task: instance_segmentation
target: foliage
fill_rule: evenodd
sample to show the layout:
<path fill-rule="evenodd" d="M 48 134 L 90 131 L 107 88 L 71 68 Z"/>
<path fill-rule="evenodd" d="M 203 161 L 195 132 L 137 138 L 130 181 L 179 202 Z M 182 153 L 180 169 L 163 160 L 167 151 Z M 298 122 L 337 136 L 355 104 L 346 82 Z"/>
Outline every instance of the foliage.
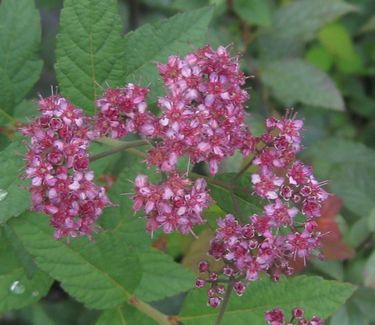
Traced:
<path fill-rule="evenodd" d="M 39 1 L 29 0 L 3 0 L 0 4 L 0 307 L 0 317 L 36 324 L 169 324 L 179 321 L 183 324 L 214 324 L 219 311 L 206 306 L 206 293 L 194 288 L 194 266 L 206 253 L 217 219 L 229 213 L 245 216 L 260 212 L 265 202 L 252 195 L 249 170 L 237 177 L 238 173 L 251 159 L 235 155 L 222 164 L 219 174 L 214 178 L 207 176 L 206 165 L 197 165 L 191 177 L 206 176 L 215 204 L 204 213 L 208 222 L 196 228 L 197 238 L 176 234 L 166 236 L 157 231 L 152 239 L 146 231 L 144 218 L 134 215 L 128 194 L 134 190 L 131 182 L 140 173 L 147 174 L 153 183 L 163 177 L 144 166 L 145 148 L 127 149 L 91 163 L 98 182 L 109 188 L 109 197 L 115 206 L 106 209 L 99 222 L 101 229 L 90 239 L 55 240 L 45 215 L 28 211 L 31 201 L 26 182 L 21 179 L 25 147 L 17 131 L 20 125 L 35 114 L 35 100 L 39 94 L 50 96 L 52 86 L 91 116 L 95 111 L 95 102 L 108 86 L 123 86 L 127 81 L 153 87 L 150 96 L 153 110 L 158 97 L 163 95 L 162 83 L 155 67 L 156 62 L 165 63 L 169 55 L 182 56 L 205 44 L 230 45 L 232 53 L 241 52 L 241 67 L 250 78 L 245 82 L 252 96 L 248 103 L 248 123 L 254 133 L 262 128 L 260 121 L 270 114 L 279 117 L 285 113 L 281 108 L 292 105 L 306 124 L 304 144 L 307 150 L 301 159 L 311 164 L 320 178 L 329 180 L 328 189 L 342 200 L 343 208 L 330 217 L 335 224 L 335 236 L 356 254 L 346 260 L 333 259 L 308 262 L 303 274 L 274 283 L 265 278 L 251 284 L 243 297 L 232 296 L 221 324 L 264 324 L 264 313 L 277 306 L 289 310 L 297 306 L 304 308 L 309 316 L 320 315 L 331 325 L 374 324 L 375 278 L 375 166 L 375 98 L 375 31 L 374 24 L 375 6 L 372 0 L 302 0 L 228 1 L 72 0 Z M 107 139 L 90 147 L 92 157 L 122 143 Z M 328 219 L 318 224 L 323 232 Z M 187 171 L 187 160 L 178 167 Z M 130 136 L 125 140 L 136 140 Z"/>

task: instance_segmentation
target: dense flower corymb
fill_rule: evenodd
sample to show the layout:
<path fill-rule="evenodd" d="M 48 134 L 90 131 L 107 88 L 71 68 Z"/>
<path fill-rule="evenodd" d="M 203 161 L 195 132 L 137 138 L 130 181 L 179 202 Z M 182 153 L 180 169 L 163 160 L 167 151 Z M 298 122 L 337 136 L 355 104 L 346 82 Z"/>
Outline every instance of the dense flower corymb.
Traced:
<path fill-rule="evenodd" d="M 238 57 L 231 57 L 226 48 L 220 47 L 214 51 L 210 46 L 206 46 L 181 58 L 174 56 L 170 56 L 167 63 L 157 65 L 167 91 L 167 95 L 158 99 L 158 105 L 161 110 L 161 115 L 158 119 L 156 138 L 159 140 L 157 146 L 150 151 L 148 162 L 167 172 L 174 170 L 178 158 L 184 155 L 188 156 L 193 163 L 204 161 L 209 164 L 211 174 L 216 174 L 218 170 L 218 164 L 226 157 L 233 155 L 237 148 L 245 154 L 249 154 L 253 149 L 254 141 L 245 123 L 245 113 L 244 106 L 249 97 L 246 91 L 242 88 L 245 82 L 245 76 L 239 69 Z"/>
<path fill-rule="evenodd" d="M 208 266 L 201 272 L 207 274 L 198 283 L 197 287 L 203 287 L 206 279 L 210 279 L 209 298 L 208 303 L 213 307 L 217 306 L 222 298 L 222 294 L 217 290 L 222 280 L 238 281 L 233 288 L 238 295 L 242 295 L 246 288 L 246 282 L 257 280 L 262 272 L 266 273 L 274 280 L 278 280 L 281 274 L 290 275 L 294 272 L 292 265 L 296 258 L 301 258 L 305 260 L 316 252 L 319 247 L 321 234 L 316 231 L 317 225 L 315 218 L 320 216 L 321 203 L 327 198 L 328 194 L 315 179 L 312 174 L 312 169 L 295 158 L 301 147 L 301 138 L 299 132 L 303 125 L 302 121 L 288 116 L 279 120 L 271 118 L 266 121 L 267 132 L 258 139 L 257 150 L 252 164 L 259 169 L 251 178 L 254 194 L 269 201 L 264 207 L 263 213 L 251 215 L 246 222 L 241 222 L 231 214 L 217 221 L 218 226 L 208 252 L 212 257 L 223 262 L 224 266 L 220 273 L 215 273 L 215 280 L 212 279 L 212 274 Z M 213 297 L 217 298 L 214 304 L 211 303 Z"/>
<path fill-rule="evenodd" d="M 31 179 L 30 191 L 32 198 L 32 210 L 43 212 L 51 216 L 51 223 L 55 228 L 55 237 L 59 238 L 67 236 L 72 237 L 91 234 L 95 228 L 95 222 L 102 212 L 102 209 L 110 204 L 105 192 L 104 188 L 98 186 L 93 182 L 94 174 L 89 168 L 88 146 L 90 142 L 96 135 L 91 129 L 89 118 L 84 115 L 81 110 L 75 107 L 64 98 L 57 96 L 40 99 L 39 104 L 40 117 L 21 129 L 21 133 L 31 138 L 26 157 L 26 164 L 25 177 Z"/>
<path fill-rule="evenodd" d="M 100 109 L 100 112 L 95 116 L 96 122 L 96 129 L 101 135 L 105 135 L 117 139 L 121 138 L 132 132 L 135 132 L 145 136 L 152 136 L 155 132 L 155 127 L 156 119 L 147 109 L 146 97 L 150 89 L 129 83 L 123 88 L 108 88 L 102 97 L 97 100 L 97 105 Z"/>
<path fill-rule="evenodd" d="M 166 181 L 159 184 L 152 184 L 146 175 L 138 175 L 135 181 L 134 210 L 137 211 L 143 208 L 147 217 L 147 230 L 151 233 L 160 228 L 166 233 L 170 233 L 177 230 L 184 234 L 192 233 L 192 226 L 204 223 L 202 216 L 203 209 L 207 208 L 211 199 L 206 188 L 206 183 L 204 179 L 198 179 L 193 183 L 188 179 L 174 173 L 169 175 Z"/>

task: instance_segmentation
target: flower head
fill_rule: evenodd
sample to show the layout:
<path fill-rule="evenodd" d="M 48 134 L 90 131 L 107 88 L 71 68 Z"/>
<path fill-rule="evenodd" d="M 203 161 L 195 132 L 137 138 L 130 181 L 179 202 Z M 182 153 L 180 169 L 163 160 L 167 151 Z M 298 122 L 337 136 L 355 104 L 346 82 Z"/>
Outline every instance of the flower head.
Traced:
<path fill-rule="evenodd" d="M 41 116 L 22 128 L 21 132 L 26 136 L 30 137 L 26 159 L 25 177 L 31 180 L 30 190 L 32 199 L 32 210 L 47 213 L 51 218 L 51 223 L 55 228 L 55 238 L 74 237 L 82 235 L 90 235 L 95 229 L 95 221 L 102 214 L 102 209 L 110 204 L 105 192 L 104 188 L 98 186 L 93 182 L 94 174 L 89 168 L 89 162 L 88 149 L 90 142 L 98 134 L 91 130 L 90 119 L 79 109 L 75 107 L 64 98 L 56 95 L 39 100 L 39 109 Z"/>

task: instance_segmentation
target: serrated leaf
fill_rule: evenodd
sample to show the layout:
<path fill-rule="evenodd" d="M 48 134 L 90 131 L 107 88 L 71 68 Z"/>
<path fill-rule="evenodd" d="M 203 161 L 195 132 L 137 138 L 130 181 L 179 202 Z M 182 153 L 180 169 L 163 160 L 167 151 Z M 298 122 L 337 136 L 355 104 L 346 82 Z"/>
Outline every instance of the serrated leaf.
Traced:
<path fill-rule="evenodd" d="M 173 260 L 170 256 L 156 250 L 152 250 L 140 254 L 140 260 L 142 267 L 142 278 L 140 284 L 135 291 L 136 296 L 147 302 L 154 301 L 169 297 L 188 290 L 194 286 L 194 275 L 190 272 L 182 267 L 182 265 L 175 262 Z"/>
<path fill-rule="evenodd" d="M 125 51 L 124 60 L 126 63 L 125 69 L 126 79 L 129 82 L 139 82 L 145 85 L 150 84 L 152 85 L 151 97 L 154 98 L 161 93 L 162 85 L 154 62 L 165 62 L 170 55 L 183 55 L 197 47 L 202 46 L 205 40 L 205 35 L 212 16 L 213 8 L 204 8 L 193 11 L 176 15 L 168 19 L 156 22 L 157 23 L 143 25 L 135 31 L 126 35 L 125 40 Z"/>
<path fill-rule="evenodd" d="M 157 323 L 153 320 L 144 314 L 140 313 L 137 309 L 129 305 L 125 305 L 117 308 L 104 311 L 98 319 L 95 324 L 98 325 L 130 325 L 134 324 L 139 325 L 156 325 Z"/>
<path fill-rule="evenodd" d="M 107 81 L 112 86 L 119 86 L 123 81 L 123 52 L 122 23 L 118 14 L 117 1 L 113 0 L 104 1 L 100 0 L 65 0 L 60 20 L 60 30 L 57 38 L 56 61 L 56 73 L 62 94 L 68 97 L 75 104 L 90 112 L 94 112 L 94 102 L 101 92 L 100 86 Z"/>
<path fill-rule="evenodd" d="M 330 281 L 314 276 L 299 276 L 294 278 L 284 279 L 277 283 L 272 282 L 268 279 L 264 279 L 250 284 L 246 292 L 242 297 L 232 296 L 229 303 L 222 322 L 223 325 L 233 324 L 240 325 L 264 325 L 264 313 L 276 307 L 280 307 L 287 312 L 298 306 L 304 309 L 308 317 L 314 314 L 326 318 L 339 308 L 351 295 L 355 289 L 352 285 L 335 281 Z M 187 297 L 181 312 L 179 318 L 184 324 L 203 325 L 208 325 L 215 324 L 218 311 L 207 306 L 207 293 L 203 290 L 195 289 Z"/>
<path fill-rule="evenodd" d="M 89 307 L 99 309 L 113 308 L 125 302 L 136 288 L 140 279 L 139 271 L 140 267 L 138 256 L 131 247 L 126 244 L 126 238 L 120 238 L 108 232 L 100 234 L 95 241 L 90 241 L 86 238 L 75 239 L 72 243 L 53 240 L 52 228 L 48 223 L 48 218 L 44 215 L 33 213 L 25 213 L 19 218 L 14 220 L 9 224 L 24 246 L 33 257 L 38 267 L 49 274 L 54 278 L 61 282 L 62 287 L 72 296 Z"/>
<path fill-rule="evenodd" d="M 0 313 L 7 311 L 21 308 L 25 306 L 36 302 L 42 298 L 48 291 L 52 283 L 52 279 L 46 274 L 38 269 L 30 276 L 24 266 L 22 261 L 20 261 L 11 243 L 7 237 L 3 228 L 0 226 L 0 258 L 1 262 L 0 269 Z"/>
<path fill-rule="evenodd" d="M 0 224 L 4 223 L 12 217 L 17 216 L 26 210 L 31 205 L 29 193 L 21 186 L 25 186 L 20 179 L 24 162 L 22 158 L 21 158 L 25 150 L 24 146 L 19 142 L 13 142 L 0 153 L 0 168 L 1 172 L 0 177 L 0 190 L 1 194 L 0 203 Z"/>
<path fill-rule="evenodd" d="M 42 62 L 39 57 L 38 53 L 41 40 L 41 34 L 40 17 L 33 0 L 3 0 L 0 6 L 0 108 L 5 110 L 11 113 L 16 105 L 21 102 L 24 97 L 32 88 L 39 78 L 42 67 Z"/>
<path fill-rule="evenodd" d="M 327 74 L 301 59 L 286 59 L 265 64 L 261 70 L 261 77 L 264 83 L 272 89 L 274 96 L 287 105 L 292 105 L 297 102 L 300 102 L 309 105 L 317 106 L 337 110 L 344 110 L 344 104 L 342 96 L 334 83 Z"/>
<path fill-rule="evenodd" d="M 243 19 L 246 22 L 252 25 L 263 26 L 271 26 L 271 13 L 269 4 L 267 0 L 262 1 L 252 0 L 234 0 L 233 5 L 233 9 L 237 15 Z"/>

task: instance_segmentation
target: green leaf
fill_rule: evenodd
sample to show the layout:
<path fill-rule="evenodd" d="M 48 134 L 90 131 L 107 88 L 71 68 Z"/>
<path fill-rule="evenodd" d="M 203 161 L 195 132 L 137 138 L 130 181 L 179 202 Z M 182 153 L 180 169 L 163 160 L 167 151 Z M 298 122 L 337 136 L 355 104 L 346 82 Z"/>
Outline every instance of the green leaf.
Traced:
<path fill-rule="evenodd" d="M 232 296 L 228 305 L 222 324 L 225 325 L 229 324 L 244 325 L 250 324 L 255 325 L 264 325 L 264 313 L 268 310 L 278 307 L 284 309 L 287 313 L 293 308 L 297 306 L 304 308 L 307 316 L 318 315 L 325 318 L 332 314 L 341 305 L 350 297 L 354 290 L 354 286 L 346 283 L 342 283 L 335 281 L 330 281 L 314 276 L 299 276 L 294 278 L 284 279 L 277 283 L 272 282 L 268 279 L 265 279 L 251 283 L 242 297 Z M 215 324 L 218 311 L 207 306 L 206 302 L 207 298 L 207 293 L 203 290 L 195 289 L 187 297 L 185 301 L 181 312 L 179 318 L 184 324 L 203 325 Z"/>
<path fill-rule="evenodd" d="M 33 258 L 38 267 L 49 274 L 54 278 L 61 282 L 62 287 L 72 296 L 90 308 L 102 309 L 113 308 L 125 302 L 130 296 L 138 285 L 141 276 L 139 272 L 140 266 L 139 259 L 133 248 L 126 244 L 126 238 L 114 235 L 109 232 L 102 232 L 94 241 L 90 241 L 86 238 L 75 239 L 72 243 L 54 240 L 51 227 L 46 216 L 34 213 L 25 213 L 19 218 L 11 220 L 10 226 Z"/>
<path fill-rule="evenodd" d="M 126 35 L 125 40 L 125 54 L 123 59 L 126 64 L 125 70 L 126 80 L 129 82 L 140 82 L 146 85 L 150 83 L 152 87 L 151 96 L 154 99 L 156 95 L 160 95 L 162 84 L 154 62 L 166 62 L 168 57 L 174 54 L 179 55 L 183 55 L 197 47 L 202 46 L 205 40 L 205 35 L 214 10 L 209 7 L 185 13 L 176 15 L 168 19 L 156 22 L 157 23 L 143 25 L 135 31 Z"/>
<path fill-rule="evenodd" d="M 370 212 L 368 219 L 368 224 L 370 232 L 371 231 L 375 231 L 375 206 Z"/>
<path fill-rule="evenodd" d="M 344 104 L 343 99 L 338 89 L 328 75 L 301 59 L 286 59 L 265 64 L 261 70 L 261 77 L 264 83 L 271 88 L 275 97 L 287 105 L 292 105 L 297 102 L 337 110 L 344 110 Z"/>
<path fill-rule="evenodd" d="M 41 30 L 39 14 L 32 0 L 2 0 L 0 7 L 0 108 L 5 110 L 11 113 L 16 105 L 24 98 L 34 85 L 39 78 L 42 67 L 42 62 L 39 58 L 38 52 L 41 40 Z"/>
<path fill-rule="evenodd" d="M 271 13 L 268 1 L 264 0 L 265 1 L 251 0 L 234 0 L 233 5 L 233 9 L 238 16 L 246 22 L 251 25 L 264 26 L 271 26 Z"/>
<path fill-rule="evenodd" d="M 258 41 L 261 57 L 261 59 L 270 61 L 285 58 L 290 58 L 299 56 L 303 54 L 304 43 L 313 39 L 317 31 L 328 22 L 332 21 L 349 12 L 356 10 L 355 6 L 339 1 L 315 0 L 301 0 L 290 2 L 288 5 L 282 6 L 274 13 L 272 20 L 272 27 L 263 28 Z"/>
<path fill-rule="evenodd" d="M 135 292 L 136 296 L 145 301 L 154 301 L 169 297 L 188 290 L 194 286 L 195 277 L 192 273 L 185 269 L 179 264 L 173 261 L 171 257 L 163 253 L 156 250 L 152 250 L 141 254 L 140 255 L 140 259 L 142 266 L 142 278 L 140 283 Z"/>
<path fill-rule="evenodd" d="M 344 203 L 348 208 L 359 216 L 367 218 L 374 206 L 375 184 L 373 180 L 375 176 L 375 165 L 366 164 L 357 164 L 345 163 L 340 166 L 336 165 L 336 169 L 332 166 L 331 173 L 329 177 L 332 191 L 344 199 Z"/>
<path fill-rule="evenodd" d="M 340 281 L 343 281 L 344 277 L 344 271 L 342 262 L 333 260 L 326 260 L 312 259 L 311 262 L 314 268 L 326 275 L 327 275 L 333 279 Z"/>
<path fill-rule="evenodd" d="M 360 31 L 363 33 L 371 32 L 375 31 L 375 15 L 374 15 L 362 26 Z"/>
<path fill-rule="evenodd" d="M 368 225 L 368 220 L 365 218 L 361 218 L 352 225 L 349 231 L 346 235 L 346 242 L 352 247 L 357 247 L 363 243 L 366 239 L 369 236 L 370 232 Z"/>
<path fill-rule="evenodd" d="M 352 304 L 347 304 L 343 306 L 342 306 L 337 313 L 333 316 L 331 320 L 330 325 L 366 325 L 370 324 L 368 322 L 357 306 Z"/>
<path fill-rule="evenodd" d="M 350 299 L 366 317 L 368 320 L 375 321 L 375 316 L 374 312 L 375 304 L 375 289 L 363 287 L 361 287 L 352 295 L 354 296 Z"/>
<path fill-rule="evenodd" d="M 22 173 L 22 169 L 24 165 L 24 161 L 22 158 L 25 150 L 24 146 L 19 142 L 13 142 L 2 151 L 0 155 L 0 170 L 2 171 L 0 177 L 0 224 L 4 223 L 12 217 L 20 215 L 24 211 L 30 206 L 30 196 L 26 189 L 21 188 L 24 185 L 20 179 Z"/>
<path fill-rule="evenodd" d="M 373 163 L 375 160 L 375 151 L 362 144 L 333 138 L 316 144 L 308 149 L 306 153 L 311 159 L 314 166 L 320 177 L 328 179 L 330 183 L 330 190 L 338 195 L 344 200 L 345 206 L 359 216 L 367 217 L 374 206 L 373 198 L 375 194 L 375 184 L 373 180 L 375 176 L 375 167 Z M 364 229 L 368 228 L 367 219 L 364 223 Z"/>
<path fill-rule="evenodd" d="M 343 24 L 337 23 L 332 23 L 326 26 L 319 31 L 318 36 L 321 43 L 334 58 L 336 58 L 335 62 L 340 70 L 345 73 L 357 73 L 363 71 L 363 63 L 360 56 L 355 52 L 353 43 L 350 35 L 346 29 Z"/>
<path fill-rule="evenodd" d="M 365 266 L 364 275 L 364 284 L 369 287 L 375 288 L 375 250 L 374 250 L 368 259 Z"/>
<path fill-rule="evenodd" d="M 324 47 L 320 46 L 316 46 L 311 48 L 306 52 L 305 57 L 306 61 L 316 66 L 322 70 L 323 71 L 329 71 L 331 67 L 333 62 L 332 57 Z"/>
<path fill-rule="evenodd" d="M 130 194 L 134 192 L 134 180 L 138 174 L 144 174 L 148 176 L 151 182 L 156 183 L 161 180 L 160 174 L 155 173 L 152 169 L 148 169 L 143 163 L 138 162 L 124 168 L 118 177 L 114 185 L 109 192 L 109 196 L 114 204 L 118 205 L 118 207 L 106 209 L 102 218 L 101 223 L 106 228 L 120 227 L 124 223 L 139 218 L 135 216 L 135 214 L 132 208 L 133 202 Z"/>
<path fill-rule="evenodd" d="M 119 308 L 107 310 L 103 312 L 95 324 L 98 325 L 130 325 L 134 324 L 139 325 L 156 325 L 157 323 L 153 320 L 144 314 L 140 313 L 137 309 L 131 306 L 126 304 L 126 305 L 118 307 Z"/>
<path fill-rule="evenodd" d="M 356 7 L 343 1 L 312 0 L 302 0 L 298 1 L 295 1 L 285 6 L 283 6 L 274 13 L 273 20 L 273 30 L 277 32 L 278 36 L 282 38 L 294 39 L 298 39 L 302 41 L 308 41 L 314 38 L 316 32 L 323 26 L 329 22 L 334 20 L 345 14 L 356 10 Z"/>
<path fill-rule="evenodd" d="M 224 173 L 216 176 L 214 181 L 208 183 L 210 191 L 210 194 L 220 208 L 227 212 L 235 215 L 240 218 L 249 216 L 249 215 L 262 212 L 263 201 L 254 197 L 251 193 L 251 184 L 249 175 L 244 175 L 234 182 L 233 179 L 237 173 Z M 235 184 L 232 192 L 231 184 Z"/>
<path fill-rule="evenodd" d="M 63 95 L 67 96 L 72 102 L 90 112 L 94 112 L 94 102 L 101 92 L 100 86 L 107 81 L 112 86 L 120 85 L 123 81 L 123 51 L 122 24 L 118 13 L 117 0 L 103 0 L 65 0 L 60 19 L 60 29 L 57 40 L 56 59 L 56 74 Z"/>
<path fill-rule="evenodd" d="M 38 269 L 30 276 L 24 266 L 23 262 L 19 260 L 17 252 L 13 248 L 12 243 L 7 237 L 3 228 L 0 226 L 0 257 L 1 261 L 0 270 L 0 312 L 21 308 L 25 306 L 36 302 L 44 296 L 48 291 L 52 283 L 52 279 L 47 275 L 39 270 Z"/>

